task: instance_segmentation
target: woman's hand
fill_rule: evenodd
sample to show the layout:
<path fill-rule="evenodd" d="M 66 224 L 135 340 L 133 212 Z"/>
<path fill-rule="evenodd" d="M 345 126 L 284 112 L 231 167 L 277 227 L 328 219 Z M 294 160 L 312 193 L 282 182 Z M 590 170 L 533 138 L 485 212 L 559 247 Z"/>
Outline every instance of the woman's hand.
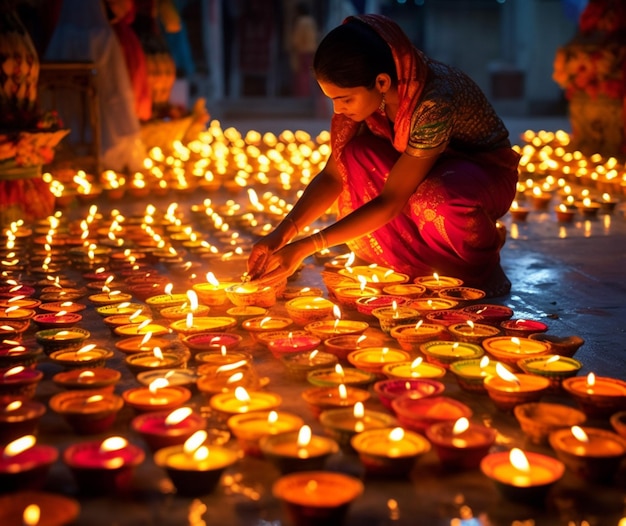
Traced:
<path fill-rule="evenodd" d="M 283 246 L 283 237 L 274 230 L 262 238 L 254 244 L 247 262 L 247 271 L 249 278 L 253 280 L 258 278 L 266 272 L 269 259 L 271 255 Z"/>
<path fill-rule="evenodd" d="M 268 256 L 265 262 L 265 272 L 258 278 L 260 282 L 267 281 L 272 282 L 287 278 L 293 274 L 299 267 L 302 261 L 310 254 L 306 239 L 288 244 Z"/>

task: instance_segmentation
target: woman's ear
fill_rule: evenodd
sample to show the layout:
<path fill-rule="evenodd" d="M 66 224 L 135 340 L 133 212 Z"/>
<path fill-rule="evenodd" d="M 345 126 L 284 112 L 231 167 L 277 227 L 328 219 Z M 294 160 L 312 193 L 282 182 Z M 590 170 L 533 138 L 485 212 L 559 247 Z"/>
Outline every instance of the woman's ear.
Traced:
<path fill-rule="evenodd" d="M 389 75 L 385 73 L 380 73 L 376 78 L 376 88 L 382 93 L 388 91 L 391 87 L 391 79 Z"/>

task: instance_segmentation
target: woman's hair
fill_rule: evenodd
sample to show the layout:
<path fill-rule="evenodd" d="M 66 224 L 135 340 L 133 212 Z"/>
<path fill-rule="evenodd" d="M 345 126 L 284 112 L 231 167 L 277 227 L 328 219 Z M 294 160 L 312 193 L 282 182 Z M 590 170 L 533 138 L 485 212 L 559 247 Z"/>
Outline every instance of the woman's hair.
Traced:
<path fill-rule="evenodd" d="M 394 85 L 397 83 L 397 73 L 391 50 L 389 46 L 378 33 L 364 23 L 352 17 L 349 21 L 333 29 L 323 38 L 316 51 L 313 64 L 314 73 L 317 79 L 344 88 L 358 87 L 362 86 L 370 89 L 374 88 L 376 77 L 381 73 L 388 73 Z"/>

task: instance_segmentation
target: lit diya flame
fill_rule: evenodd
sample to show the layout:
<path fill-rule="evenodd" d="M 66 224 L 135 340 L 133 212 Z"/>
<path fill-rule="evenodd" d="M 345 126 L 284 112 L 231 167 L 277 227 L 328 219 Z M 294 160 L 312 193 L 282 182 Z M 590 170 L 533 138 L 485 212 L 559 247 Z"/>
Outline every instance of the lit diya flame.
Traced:
<path fill-rule="evenodd" d="M 117 436 L 106 438 L 101 444 L 99 450 L 99 454 L 104 455 L 108 455 L 122 450 L 127 447 L 128 443 L 123 437 Z M 124 463 L 123 457 L 119 456 L 112 456 L 106 459 L 104 463 L 106 468 L 113 469 L 121 467 Z"/>
<path fill-rule="evenodd" d="M 35 526 L 39 524 L 41 513 L 40 507 L 36 504 L 29 504 L 24 510 L 22 516 L 22 522 L 23 526 Z"/>
<path fill-rule="evenodd" d="M 422 326 L 423 322 L 423 320 L 421 319 L 418 321 L 417 321 L 414 327 L 414 331 L 418 331 L 421 326 Z"/>
<path fill-rule="evenodd" d="M 552 355 L 551 357 L 547 359 L 544 363 L 544 367 L 549 366 L 547 365 L 553 364 L 560 360 L 560 355 Z"/>
<path fill-rule="evenodd" d="M 242 406 L 247 407 L 251 400 L 250 396 L 247 391 L 244 387 L 239 386 L 235 388 L 234 395 L 237 400 L 242 403 Z"/>
<path fill-rule="evenodd" d="M 189 312 L 186 316 L 186 328 L 189 329 L 193 327 L 193 322 L 194 316 L 193 318 L 193 313 Z"/>
<path fill-rule="evenodd" d="M 173 285 L 172 283 L 168 283 L 164 288 L 164 293 L 167 295 L 172 296 Z"/>
<path fill-rule="evenodd" d="M 17 400 L 11 402 L 4 407 L 3 411 L 6 412 L 10 412 L 15 411 L 22 407 L 23 403 L 21 400 Z"/>
<path fill-rule="evenodd" d="M 138 335 L 140 333 L 153 322 L 152 321 L 151 319 L 147 319 L 137 325 L 137 331 Z"/>
<path fill-rule="evenodd" d="M 35 445 L 36 441 L 36 437 L 33 435 L 25 435 L 13 441 L 6 445 L 3 451 L 3 457 L 13 457 L 31 448 Z"/>
<path fill-rule="evenodd" d="M 194 312 L 198 309 L 199 303 L 198 296 L 196 292 L 192 290 L 187 290 L 186 294 L 189 301 L 190 309 L 193 313 Z"/>
<path fill-rule="evenodd" d="M 436 273 L 433 273 L 433 277 L 437 284 L 439 285 L 440 283 L 440 278 L 438 274 L 438 273 L 434 272 Z"/>
<path fill-rule="evenodd" d="M 467 441 L 458 436 L 462 434 L 469 429 L 469 420 L 465 417 L 461 417 L 455 421 L 452 431 L 452 445 L 456 447 L 464 447 L 467 445 Z"/>
<path fill-rule="evenodd" d="M 595 373 L 591 372 L 587 375 L 586 379 L 587 393 L 591 395 L 594 391 L 593 387 L 594 388 L 596 381 Z"/>
<path fill-rule="evenodd" d="M 170 412 L 166 417 L 164 421 L 166 426 L 174 426 L 182 422 L 192 414 L 192 409 L 188 407 L 181 407 Z"/>
<path fill-rule="evenodd" d="M 487 366 L 488 366 L 490 362 L 489 357 L 485 355 L 481 359 L 479 363 L 480 372 L 481 376 L 485 376 L 487 373 L 485 370 Z"/>
<path fill-rule="evenodd" d="M 129 315 L 128 319 L 132 322 L 135 319 L 139 316 L 141 315 L 143 309 L 139 308 L 141 309 L 137 309 L 136 311 Z"/>
<path fill-rule="evenodd" d="M 68 314 L 68 312 L 64 310 L 60 310 L 54 314 L 54 317 L 62 317 Z"/>
<path fill-rule="evenodd" d="M 521 352 L 521 340 L 517 337 L 512 337 L 511 340 L 510 340 L 513 345 L 517 347 L 517 351 L 515 352 Z"/>
<path fill-rule="evenodd" d="M 315 357 L 318 355 L 319 351 L 320 350 L 315 349 L 309 353 L 309 363 L 312 364 L 314 363 Z"/>
<path fill-rule="evenodd" d="M 404 429 L 400 427 L 395 427 L 389 432 L 388 436 L 388 440 L 390 443 L 388 450 L 388 457 L 395 457 L 399 456 L 401 452 L 397 444 L 403 440 L 405 435 Z"/>
<path fill-rule="evenodd" d="M 518 448 L 512 448 L 509 454 L 509 460 L 511 464 L 519 473 L 519 475 L 515 475 L 512 479 L 513 486 L 530 486 L 530 479 L 529 475 L 530 471 L 530 465 L 526 456 L 522 450 Z"/>
<path fill-rule="evenodd" d="M 259 325 L 260 329 L 261 328 L 266 324 L 271 321 L 272 318 L 269 316 L 267 316 L 260 320 Z"/>
<path fill-rule="evenodd" d="M 380 362 L 384 362 L 389 351 L 389 347 L 384 347 L 381 350 Z"/>
<path fill-rule="evenodd" d="M 77 378 L 78 382 L 87 382 L 95 378 L 95 374 L 94 371 L 89 370 L 85 370 L 80 373 Z"/>
<path fill-rule="evenodd" d="M 470 334 L 473 334 L 474 332 L 475 325 L 473 321 L 471 320 L 467 320 L 466 323 L 470 329 L 471 330 Z"/>
<path fill-rule="evenodd" d="M 24 346 L 20 345 L 16 345 L 7 351 L 7 354 L 18 354 L 25 353 L 27 349 Z"/>
<path fill-rule="evenodd" d="M 336 364 L 334 370 L 337 375 L 343 380 L 345 376 L 345 373 L 343 367 L 340 365 L 342 364 Z"/>
<path fill-rule="evenodd" d="M 345 385 L 346 384 L 341 383 L 338 387 L 339 398 L 343 400 L 347 399 L 347 389 Z"/>
<path fill-rule="evenodd" d="M 3 375 L 4 378 L 19 374 L 25 370 L 25 366 L 15 366 L 15 367 L 8 369 Z"/>
<path fill-rule="evenodd" d="M 367 339 L 367 336 L 365 335 L 360 335 L 357 339 L 355 343 L 355 347 L 358 348 L 359 348 L 360 343 L 361 343 Z"/>
<path fill-rule="evenodd" d="M 147 331 L 140 343 L 139 348 L 145 348 L 144 346 L 146 345 L 151 338 L 152 336 L 152 331 Z"/>
<path fill-rule="evenodd" d="M 85 404 L 89 404 L 99 402 L 103 400 L 104 400 L 104 396 L 99 394 L 88 397 L 88 398 L 85 399 Z"/>
<path fill-rule="evenodd" d="M 156 394 L 158 390 L 166 387 L 169 386 L 169 382 L 166 378 L 162 377 L 159 377 L 150 382 L 149 386 L 148 387 L 150 393 L 154 395 Z"/>
<path fill-rule="evenodd" d="M 411 375 L 413 377 L 417 377 L 421 376 L 419 369 L 423 361 L 423 357 L 417 357 L 412 361 L 410 365 Z"/>
<path fill-rule="evenodd" d="M 336 305 L 333 305 L 333 315 L 335 319 L 333 330 L 337 331 L 338 326 L 341 319 L 342 314 L 340 309 L 338 305 L 334 304 Z"/>
<path fill-rule="evenodd" d="M 237 372 L 232 375 L 226 380 L 226 384 L 233 384 L 241 381 L 245 378 L 243 372 Z"/>
<path fill-rule="evenodd" d="M 392 302 L 392 309 L 393 317 L 396 318 L 399 316 L 397 300 L 396 302 L 395 298 Z"/>
<path fill-rule="evenodd" d="M 242 367 L 244 367 L 248 364 L 246 360 L 240 360 L 229 364 L 225 364 L 220 366 L 216 369 L 216 373 L 220 374 L 219 373 L 232 371 Z"/>
<path fill-rule="evenodd" d="M 518 377 L 507 369 L 504 365 L 498 362 L 495 367 L 497 375 L 504 381 L 513 383 L 517 386 L 521 385 Z"/>
<path fill-rule="evenodd" d="M 6 313 L 4 314 L 9 314 L 16 311 L 20 308 L 19 306 L 15 305 L 16 306 L 11 306 L 6 308 L 4 312 Z"/>
<path fill-rule="evenodd" d="M 80 360 L 89 360 L 91 356 L 88 356 L 88 353 L 93 350 L 96 346 L 96 344 L 87 344 L 76 351 L 76 357 Z"/>
<path fill-rule="evenodd" d="M 158 361 L 160 363 L 164 358 L 162 351 L 160 348 L 161 347 L 155 346 L 152 351 L 154 356 Z"/>
<path fill-rule="evenodd" d="M 311 428 L 307 425 L 303 425 L 298 432 L 297 441 L 298 452 L 297 453 L 299 458 L 308 458 L 309 454 L 307 447 L 311 443 L 312 433 Z"/>
<path fill-rule="evenodd" d="M 356 420 L 354 428 L 356 432 L 362 432 L 364 429 L 364 424 L 363 420 L 365 412 L 363 403 L 359 401 L 355 403 L 353 410 L 353 415 Z"/>
<path fill-rule="evenodd" d="M 367 284 L 367 280 L 364 276 L 360 275 L 356 277 L 360 283 L 360 288 L 361 292 L 363 292 Z"/>
<path fill-rule="evenodd" d="M 586 444 L 589 443 L 589 438 L 586 432 L 579 426 L 572 426 L 571 429 L 572 435 L 579 441 Z"/>

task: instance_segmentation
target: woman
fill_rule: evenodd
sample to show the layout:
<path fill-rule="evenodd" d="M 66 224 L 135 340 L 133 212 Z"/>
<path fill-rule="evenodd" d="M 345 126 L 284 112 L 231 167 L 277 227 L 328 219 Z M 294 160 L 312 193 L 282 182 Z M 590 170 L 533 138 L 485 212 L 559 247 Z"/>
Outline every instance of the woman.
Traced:
<path fill-rule="evenodd" d="M 431 59 L 415 48 L 397 24 L 380 14 L 348 17 L 342 25 L 329 32 L 317 49 L 314 61 L 314 74 L 324 94 L 332 100 L 335 114 L 331 124 L 332 155 L 285 219 L 254 246 L 248 261 L 249 277 L 272 280 L 292 274 L 304 258 L 322 248 L 345 243 L 363 260 L 395 269 L 412 277 L 436 273 L 462 278 L 466 285 L 483 289 L 490 297 L 508 294 L 511 285 L 501 268 L 499 253 L 504 239 L 495 221 L 506 213 L 515 195 L 519 156 L 511 147 L 506 128 L 476 84 L 461 71 Z M 324 212 L 338 198 L 339 220 L 316 234 L 289 242 Z"/>

